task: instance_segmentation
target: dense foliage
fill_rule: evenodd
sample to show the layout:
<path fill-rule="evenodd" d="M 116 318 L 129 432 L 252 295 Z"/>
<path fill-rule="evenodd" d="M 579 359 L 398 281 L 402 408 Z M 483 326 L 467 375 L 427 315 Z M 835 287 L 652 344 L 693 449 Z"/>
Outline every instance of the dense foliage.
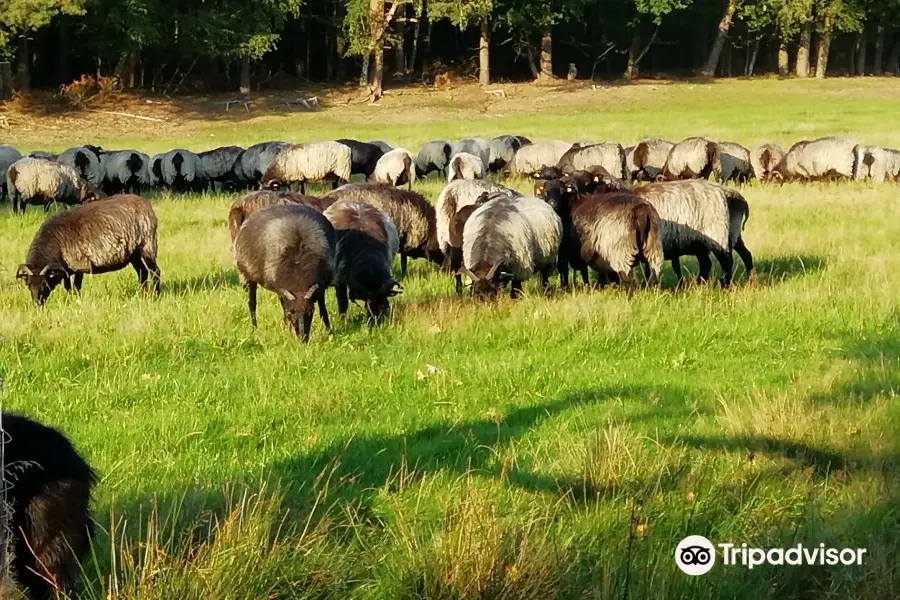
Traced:
<path fill-rule="evenodd" d="M 583 78 L 638 77 L 641 73 L 742 75 L 765 72 L 800 75 L 896 73 L 900 70 L 900 0 L 407 0 L 219 0 L 0 0 L 0 59 L 13 60 L 18 87 L 56 87 L 86 72 L 118 76 L 124 86 L 163 92 L 272 87 L 290 78 L 341 81 L 362 76 L 360 81 L 407 77 L 427 81 L 444 70 L 488 81 L 488 65 L 494 78 L 517 79 L 544 76 L 575 76 Z"/>

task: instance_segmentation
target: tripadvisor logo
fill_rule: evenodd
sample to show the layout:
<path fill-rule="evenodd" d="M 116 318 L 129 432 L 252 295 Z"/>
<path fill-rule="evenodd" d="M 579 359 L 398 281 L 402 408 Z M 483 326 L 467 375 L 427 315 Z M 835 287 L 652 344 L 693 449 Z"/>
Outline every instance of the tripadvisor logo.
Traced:
<path fill-rule="evenodd" d="M 826 547 L 823 542 L 817 546 L 807 547 L 801 544 L 788 548 L 771 548 L 767 549 L 750 547 L 746 544 L 720 543 L 718 546 L 724 566 L 740 566 L 750 569 L 763 565 L 783 566 L 816 565 L 822 566 L 853 565 L 862 565 L 867 549 L 861 548 L 838 548 Z M 717 557 L 716 548 L 706 537 L 695 535 L 684 538 L 677 546 L 675 552 L 675 564 L 685 573 L 693 576 L 705 574 L 713 568 Z"/>

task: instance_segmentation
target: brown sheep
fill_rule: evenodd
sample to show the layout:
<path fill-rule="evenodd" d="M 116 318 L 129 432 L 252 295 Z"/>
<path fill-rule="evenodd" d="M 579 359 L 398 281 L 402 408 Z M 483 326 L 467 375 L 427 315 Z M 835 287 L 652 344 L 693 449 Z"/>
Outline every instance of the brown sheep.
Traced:
<path fill-rule="evenodd" d="M 292 204 L 308 206 L 322 212 L 334 201 L 322 197 L 308 196 L 289 191 L 278 191 L 262 190 L 249 193 L 235 200 L 229 211 L 228 220 L 228 226 L 232 242 L 234 241 L 242 224 L 255 212 L 271 206 L 288 205 Z"/>

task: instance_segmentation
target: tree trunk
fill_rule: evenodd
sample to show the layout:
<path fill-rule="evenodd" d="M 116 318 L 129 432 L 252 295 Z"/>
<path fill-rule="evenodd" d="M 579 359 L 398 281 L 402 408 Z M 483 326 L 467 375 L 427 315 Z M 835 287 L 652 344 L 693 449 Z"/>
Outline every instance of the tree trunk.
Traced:
<path fill-rule="evenodd" d="M 20 39 L 17 66 L 17 74 L 19 90 L 26 93 L 30 91 L 30 85 L 31 81 L 30 76 L 30 50 L 28 40 L 26 35 L 22 35 Z"/>
<path fill-rule="evenodd" d="M 856 54 L 855 69 L 851 69 L 851 74 L 855 74 L 859 76 L 864 76 L 866 73 L 866 55 L 867 39 L 865 29 L 857 35 L 856 48 Z"/>
<path fill-rule="evenodd" d="M 823 26 L 823 30 L 820 35 L 817 46 L 817 56 L 815 77 L 822 80 L 826 76 L 828 60 L 835 22 L 835 18 L 830 15 L 826 15 Z"/>
<path fill-rule="evenodd" d="M 0 62 L 0 101 L 4 101 L 9 100 L 12 96 L 12 92 L 13 88 L 12 83 L 12 72 L 11 63 L 7 62 Z"/>
<path fill-rule="evenodd" d="M 875 46 L 874 63 L 872 69 L 872 73 L 875 75 L 883 75 L 884 71 L 884 57 L 885 35 L 885 27 L 881 22 L 877 26 Z"/>
<path fill-rule="evenodd" d="M 887 62 L 887 73 L 893 75 L 900 73 L 900 39 L 896 39 L 894 43 Z"/>
<path fill-rule="evenodd" d="M 370 11 L 372 50 L 374 54 L 371 92 L 373 101 L 380 100 L 383 95 L 384 53 L 385 17 L 384 11 L 385 7 L 385 0 L 370 0 Z"/>
<path fill-rule="evenodd" d="M 812 33 L 814 24 L 810 21 L 803 24 L 801 29 L 799 46 L 797 50 L 796 67 L 796 73 L 798 77 L 804 78 L 809 76 L 809 59 Z"/>
<path fill-rule="evenodd" d="M 414 29 L 412 48 L 407 67 L 409 70 L 414 72 L 416 68 L 416 62 L 418 51 L 418 47 L 422 21 L 424 17 L 426 1 L 423 0 L 419 11 Z"/>
<path fill-rule="evenodd" d="M 543 79 L 553 79 L 552 50 L 552 26 L 546 26 L 542 31 L 540 53 L 540 77 Z"/>
<path fill-rule="evenodd" d="M 724 47 L 733 18 L 741 0 L 726 0 L 726 3 L 723 15 L 719 23 L 716 37 L 705 64 L 700 74 L 709 77 L 714 76 L 720 57 L 722 51 Z"/>
<path fill-rule="evenodd" d="M 369 67 L 371 60 L 371 55 L 367 55 L 362 57 L 361 58 L 361 68 L 359 80 L 359 87 L 367 87 L 369 83 Z"/>
<path fill-rule="evenodd" d="M 526 55 L 529 67 L 532 73 L 533 78 L 536 79 L 538 78 L 540 74 L 536 63 L 534 58 L 534 54 L 531 46 L 530 45 L 526 47 Z"/>
<path fill-rule="evenodd" d="M 782 32 L 779 37 L 779 41 L 777 65 L 779 76 L 786 77 L 789 75 L 789 60 L 788 41 Z"/>
<path fill-rule="evenodd" d="M 625 70 L 624 77 L 626 80 L 630 81 L 638 77 L 638 56 L 640 52 L 640 34 L 639 25 L 635 24 L 632 31 L 632 37 L 627 59 L 626 72 Z"/>
<path fill-rule="evenodd" d="M 249 56 L 241 57 L 239 83 L 239 90 L 241 94 L 249 94 L 251 85 L 250 78 L 250 60 Z"/>
<path fill-rule="evenodd" d="M 490 79 L 490 25 L 488 16 L 484 15 L 481 20 L 480 31 L 479 54 L 479 82 L 483 85 L 490 85 Z"/>
<path fill-rule="evenodd" d="M 749 77 L 753 76 L 762 38 L 761 36 L 757 37 L 754 43 L 752 53 L 749 64 L 747 75 Z"/>
<path fill-rule="evenodd" d="M 61 84 L 65 84 L 69 82 L 68 64 L 69 50 L 69 30 L 67 17 L 61 14 L 58 18 L 59 48 L 57 78 L 57 83 Z"/>
<path fill-rule="evenodd" d="M 335 77 L 339 82 L 343 82 L 346 77 L 346 73 L 345 66 L 346 66 L 344 54 L 347 49 L 347 42 L 342 25 L 338 25 L 335 39 L 336 61 L 336 66 Z M 337 23 L 342 24 L 344 21 L 344 3 L 340 0 L 335 0 L 335 14 Z"/>
<path fill-rule="evenodd" d="M 398 11 L 397 25 L 396 29 L 398 38 L 393 48 L 394 64 L 394 70 L 397 75 L 403 75 L 406 69 L 405 47 L 406 27 L 406 13 L 408 5 L 403 4 Z"/>

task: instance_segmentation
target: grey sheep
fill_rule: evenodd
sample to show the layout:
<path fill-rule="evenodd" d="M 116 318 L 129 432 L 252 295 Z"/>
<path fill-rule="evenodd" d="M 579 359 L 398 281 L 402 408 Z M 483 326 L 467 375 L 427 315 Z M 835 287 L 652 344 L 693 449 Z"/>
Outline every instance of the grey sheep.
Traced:
<path fill-rule="evenodd" d="M 626 151 L 626 176 L 632 181 L 656 181 L 665 166 L 668 156 L 675 144 L 668 141 L 656 138 L 645 138 Z"/>
<path fill-rule="evenodd" d="M 137 195 L 121 195 L 88 204 L 70 211 L 59 212 L 46 219 L 37 232 L 27 254 L 25 262 L 18 269 L 17 276 L 30 289 L 34 305 L 42 306 L 56 286 L 62 282 L 67 291 L 80 292 L 84 274 L 97 274 L 118 271 L 130 265 L 135 269 L 142 289 L 147 289 L 148 274 L 152 279 L 151 288 L 158 296 L 160 285 L 160 272 L 157 262 L 157 218 L 149 201 Z"/>
<path fill-rule="evenodd" d="M 99 187 L 103 178 L 103 171 L 101 163 L 102 149 L 95 146 L 80 146 L 78 147 L 70 148 L 59 155 L 56 161 L 74 168 L 80 177 L 95 187 Z"/>
<path fill-rule="evenodd" d="M 483 165 L 487 166 L 490 162 L 491 153 L 490 148 L 490 142 L 484 138 L 477 137 L 475 138 L 468 138 L 452 144 L 451 149 L 451 157 L 457 154 L 464 153 L 470 154 L 476 156 L 481 159 Z"/>
<path fill-rule="evenodd" d="M 373 145 L 379 148 L 383 153 L 387 153 L 394 149 L 392 146 L 386 142 L 381 140 L 374 140 L 366 142 L 367 143 Z"/>
<path fill-rule="evenodd" d="M 513 160 L 511 172 L 515 175 L 523 177 L 531 177 L 538 173 L 543 166 L 555 166 L 565 153 L 574 145 L 563 141 L 552 141 L 550 142 L 537 142 L 521 147 L 516 153 Z"/>
<path fill-rule="evenodd" d="M 201 159 L 197 154 L 185 149 L 173 149 L 162 156 L 160 164 L 163 184 L 168 188 L 177 193 L 193 192 L 198 193 L 204 191 L 207 187 L 207 182 Z"/>
<path fill-rule="evenodd" d="M 306 182 L 331 182 L 335 188 L 342 183 L 350 180 L 352 169 L 352 151 L 347 145 L 332 141 L 290 145 L 284 148 L 276 154 L 271 164 L 262 177 L 264 189 L 276 190 L 299 183 L 301 193 L 305 193 Z"/>
<path fill-rule="evenodd" d="M 774 144 L 766 143 L 755 147 L 752 151 L 750 157 L 751 166 L 755 177 L 760 181 L 769 181 L 772 177 L 772 173 L 783 158 L 785 153 L 782 148 Z"/>
<path fill-rule="evenodd" d="M 103 172 L 101 187 L 108 196 L 122 193 L 134 193 L 139 194 L 147 190 L 152 186 L 151 166 L 151 158 L 140 152 L 133 150 L 105 151 L 101 157 L 101 168 Z"/>
<path fill-rule="evenodd" d="M 602 143 L 587 145 L 574 144 L 559 160 L 556 165 L 565 175 L 578 170 L 583 170 L 596 166 L 602 167 L 617 179 L 625 179 L 625 153 L 623 147 L 617 143 Z"/>
<path fill-rule="evenodd" d="M 671 260 L 676 275 L 680 281 L 682 276 L 679 258 L 685 255 L 696 255 L 700 268 L 699 281 L 704 282 L 708 280 L 711 270 L 710 251 L 715 255 L 723 271 L 722 283 L 724 287 L 730 286 L 733 274 L 733 263 L 732 252 L 736 251 L 744 263 L 749 278 L 753 275 L 752 255 L 745 245 L 742 235 L 744 226 L 749 216 L 749 206 L 741 194 L 734 190 L 718 184 L 701 180 L 659 183 L 632 188 L 633 193 L 653 205 L 660 217 L 660 235 L 666 260 Z"/>
<path fill-rule="evenodd" d="M 22 158 L 21 154 L 15 147 L 8 145 L 0 145 L 0 200 L 5 199 L 8 195 L 6 174 L 9 167 L 18 160 Z"/>
<path fill-rule="evenodd" d="M 199 153 L 199 157 L 201 162 L 208 190 L 215 192 L 215 183 L 219 184 L 221 188 L 237 188 L 234 172 L 234 166 L 237 159 L 245 150 L 238 146 L 224 146 Z"/>
<path fill-rule="evenodd" d="M 371 179 L 375 182 L 396 186 L 400 186 L 406 184 L 410 190 L 416 178 L 416 172 L 412 155 L 405 148 L 395 148 L 386 153 L 379 159 Z"/>
<path fill-rule="evenodd" d="M 492 173 L 501 173 L 511 165 L 516 153 L 522 146 L 530 144 L 530 140 L 519 136 L 507 135 L 503 135 L 491 139 L 489 143 L 490 151 L 489 163 L 487 165 L 488 171 Z"/>
<path fill-rule="evenodd" d="M 488 180 L 459 180 L 450 183 L 443 188 L 438 197 L 436 205 L 436 223 L 438 247 L 445 257 L 445 268 L 450 266 L 446 261 L 450 250 L 449 242 L 451 220 L 458 210 L 466 206 L 476 203 L 483 193 L 501 192 L 514 197 L 522 196 L 519 192 Z"/>
<path fill-rule="evenodd" d="M 390 313 L 390 298 L 402 293 L 402 287 L 393 277 L 391 269 L 394 258 L 399 250 L 399 239 L 397 230 L 386 213 L 368 204 L 353 202 L 336 202 L 324 212 L 336 230 L 335 287 L 340 317 L 346 316 L 350 300 L 360 300 L 364 302 L 368 314 L 377 322 Z"/>
<path fill-rule="evenodd" d="M 240 189 L 257 189 L 264 174 L 270 167 L 276 155 L 291 144 L 283 142 L 274 141 L 255 144 L 248 148 L 238 156 L 233 167 L 236 186 Z"/>
<path fill-rule="evenodd" d="M 847 138 L 833 137 L 826 137 L 811 141 L 801 141 L 794 144 L 771 173 L 771 178 L 782 182 L 799 181 L 833 180 L 845 178 L 852 179 L 856 172 L 857 145 L 855 141 Z"/>
<path fill-rule="evenodd" d="M 483 179 L 485 175 L 485 165 L 478 156 L 464 152 L 453 155 L 450 161 L 448 168 L 447 178 L 449 182 L 460 179 L 465 180 Z"/>
<path fill-rule="evenodd" d="M 57 202 L 69 205 L 84 203 L 98 198 L 99 196 L 95 188 L 79 177 L 74 168 L 57 162 L 25 157 L 11 165 L 7 171 L 7 190 L 12 199 L 13 211 L 24 213 L 27 204 L 43 205 L 46 211 L 52 203 Z"/>
<path fill-rule="evenodd" d="M 695 137 L 686 139 L 672 147 L 662 171 L 658 179 L 673 180 L 696 179 L 707 179 L 713 174 L 721 171 L 719 145 L 707 138 Z"/>
<path fill-rule="evenodd" d="M 163 179 L 162 168 L 162 163 L 165 153 L 159 153 L 150 157 L 149 163 L 151 187 L 159 189 L 165 186 Z"/>
<path fill-rule="evenodd" d="M 230 208 L 227 220 L 230 236 L 233 243 L 243 223 L 255 212 L 272 206 L 291 205 L 300 205 L 307 206 L 316 210 L 322 212 L 335 201 L 331 199 L 304 195 L 286 190 L 280 191 L 259 190 L 251 192 L 235 200 Z"/>
<path fill-rule="evenodd" d="M 252 326 L 257 328 L 257 288 L 261 286 L 277 295 L 282 305 L 284 321 L 304 342 L 308 342 L 310 336 L 314 307 L 318 305 L 320 315 L 327 331 L 332 330 L 325 303 L 325 291 L 332 284 L 335 270 L 335 231 L 329 220 L 318 211 L 308 206 L 292 204 L 270 207 L 252 214 L 241 227 L 233 245 L 234 258 L 241 281 L 246 286 Z"/>
<path fill-rule="evenodd" d="M 424 144 L 417 156 L 415 162 L 416 174 L 417 178 L 423 178 L 435 171 L 444 174 L 450 161 L 451 151 L 451 144 L 443 140 L 434 140 Z"/>
<path fill-rule="evenodd" d="M 739 144 L 732 142 L 719 142 L 718 146 L 720 154 L 720 168 L 717 176 L 720 182 L 724 183 L 729 181 L 733 181 L 742 184 L 747 183 L 753 176 L 753 169 L 750 157 L 750 151 L 745 147 Z"/>
<path fill-rule="evenodd" d="M 556 266 L 562 231 L 561 221 L 552 208 L 542 199 L 531 197 L 499 197 L 485 203 L 474 211 L 466 223 L 463 232 L 463 262 L 462 273 L 470 279 L 472 294 L 483 297 L 489 297 L 498 293 L 508 281 L 511 285 L 511 296 L 516 299 L 521 293 L 522 282 L 539 273 L 545 289 Z"/>
<path fill-rule="evenodd" d="M 856 166 L 855 179 L 860 180 L 870 179 L 874 182 L 879 184 L 888 181 L 900 181 L 900 151 L 874 146 L 858 146 L 856 150 Z"/>
<path fill-rule="evenodd" d="M 331 203 L 340 202 L 352 202 L 368 204 L 386 213 L 397 230 L 399 238 L 399 250 L 402 275 L 407 275 L 408 258 L 428 259 L 439 265 L 443 262 L 443 254 L 438 247 L 435 209 L 423 196 L 415 192 L 375 183 L 352 183 L 343 186 L 327 194 L 323 199 Z"/>

